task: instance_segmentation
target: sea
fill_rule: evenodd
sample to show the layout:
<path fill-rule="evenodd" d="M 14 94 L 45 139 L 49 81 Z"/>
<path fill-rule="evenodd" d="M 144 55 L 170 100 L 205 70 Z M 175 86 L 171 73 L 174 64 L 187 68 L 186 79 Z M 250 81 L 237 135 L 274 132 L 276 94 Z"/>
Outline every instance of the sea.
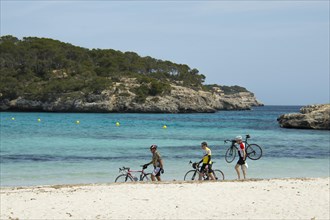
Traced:
<path fill-rule="evenodd" d="M 250 134 L 249 144 L 254 143 L 262 146 L 263 154 L 259 160 L 247 160 L 248 165 L 247 178 L 287 178 L 330 177 L 330 131 L 318 130 L 286 129 L 279 126 L 277 119 L 281 114 L 297 112 L 303 106 L 262 106 L 246 111 L 221 111 L 214 113 L 182 114 L 144 114 L 122 113 L 81 113 L 1 112 L 0 131 L 0 161 L 1 187 L 14 186 L 36 186 L 43 185 L 112 183 L 119 174 L 119 168 L 124 166 L 136 171 L 141 170 L 140 166 L 151 161 L 150 145 L 156 144 L 164 162 L 164 173 L 161 178 L 167 181 L 182 180 L 186 172 L 192 169 L 190 162 L 200 161 L 203 155 L 200 143 L 206 141 L 212 151 L 213 168 L 222 170 L 227 180 L 236 179 L 237 175 L 234 169 L 238 157 L 231 163 L 226 163 L 224 155 L 230 145 L 223 142 L 227 139 L 233 139 L 239 135 L 244 136 Z M 152 172 L 152 166 L 148 166 L 147 172 Z"/>

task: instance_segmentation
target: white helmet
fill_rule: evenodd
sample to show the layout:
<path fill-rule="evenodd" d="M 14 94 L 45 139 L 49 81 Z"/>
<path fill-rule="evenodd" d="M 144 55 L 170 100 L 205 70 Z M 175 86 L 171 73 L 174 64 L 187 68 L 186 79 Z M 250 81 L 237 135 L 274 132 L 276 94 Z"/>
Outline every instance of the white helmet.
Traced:
<path fill-rule="evenodd" d="M 236 136 L 235 140 L 238 140 L 236 141 L 241 140 L 242 140 L 242 136 Z"/>

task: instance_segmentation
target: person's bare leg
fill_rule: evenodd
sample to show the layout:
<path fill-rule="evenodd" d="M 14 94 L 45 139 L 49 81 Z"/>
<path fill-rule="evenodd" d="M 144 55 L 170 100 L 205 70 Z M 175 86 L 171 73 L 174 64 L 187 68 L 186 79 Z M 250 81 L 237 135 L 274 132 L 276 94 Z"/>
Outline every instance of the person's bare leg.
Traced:
<path fill-rule="evenodd" d="M 201 172 L 199 172 L 199 179 L 197 180 L 202 180 L 202 178 L 204 174 Z"/>
<path fill-rule="evenodd" d="M 152 181 L 155 181 L 156 179 L 154 175 L 152 173 L 151 176 Z"/>
<path fill-rule="evenodd" d="M 239 169 L 240 165 L 236 164 L 235 169 L 237 173 L 238 177 L 239 180 L 240 178 L 240 173 Z"/>
<path fill-rule="evenodd" d="M 245 165 L 246 164 L 242 165 L 242 170 L 244 178 L 245 180 L 246 178 L 246 170 L 247 170 Z"/>
<path fill-rule="evenodd" d="M 160 181 L 161 181 L 161 177 L 160 176 L 156 176 L 157 180 Z"/>
<path fill-rule="evenodd" d="M 209 175 L 210 180 L 215 180 L 215 177 L 213 173 L 209 173 L 208 175 Z"/>

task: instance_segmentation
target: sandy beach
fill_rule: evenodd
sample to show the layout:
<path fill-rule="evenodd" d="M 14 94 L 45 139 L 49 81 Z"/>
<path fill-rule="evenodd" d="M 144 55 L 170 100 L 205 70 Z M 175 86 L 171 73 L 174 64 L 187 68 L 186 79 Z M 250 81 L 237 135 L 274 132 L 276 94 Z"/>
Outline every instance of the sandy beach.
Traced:
<path fill-rule="evenodd" d="M 1 188 L 1 219 L 326 219 L 330 219 L 329 200 L 329 184 L 330 178 L 315 178 L 313 179 L 276 179 L 237 181 L 211 182 L 181 182 L 110 184 L 86 185 L 69 185 Z"/>

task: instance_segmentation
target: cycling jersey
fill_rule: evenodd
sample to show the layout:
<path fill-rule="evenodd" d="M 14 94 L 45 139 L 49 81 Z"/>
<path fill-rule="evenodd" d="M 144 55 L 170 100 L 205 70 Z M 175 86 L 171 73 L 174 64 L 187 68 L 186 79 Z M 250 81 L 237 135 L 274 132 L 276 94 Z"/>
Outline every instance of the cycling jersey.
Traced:
<path fill-rule="evenodd" d="M 242 151 L 245 151 L 245 143 L 240 143 L 238 149 L 238 153 L 240 158 L 241 156 L 243 159 L 244 155 L 244 152 Z"/>
<path fill-rule="evenodd" d="M 200 171 L 202 174 L 205 170 L 207 166 L 207 170 L 208 168 L 207 172 L 209 173 L 213 173 L 212 166 L 212 164 L 205 164 L 203 163 L 200 169 Z"/>
<path fill-rule="evenodd" d="M 152 159 L 152 163 L 154 167 L 160 167 L 160 164 L 161 156 L 156 150 L 153 154 Z"/>
<path fill-rule="evenodd" d="M 202 151 L 204 152 L 203 159 L 203 164 L 209 164 L 213 163 L 211 161 L 211 151 L 208 147 L 204 147 L 206 148 Z"/>
<path fill-rule="evenodd" d="M 245 164 L 244 156 L 244 152 L 242 151 L 245 151 L 245 145 L 244 143 L 240 143 L 238 147 L 239 160 L 238 160 L 237 164 L 241 165 Z"/>

